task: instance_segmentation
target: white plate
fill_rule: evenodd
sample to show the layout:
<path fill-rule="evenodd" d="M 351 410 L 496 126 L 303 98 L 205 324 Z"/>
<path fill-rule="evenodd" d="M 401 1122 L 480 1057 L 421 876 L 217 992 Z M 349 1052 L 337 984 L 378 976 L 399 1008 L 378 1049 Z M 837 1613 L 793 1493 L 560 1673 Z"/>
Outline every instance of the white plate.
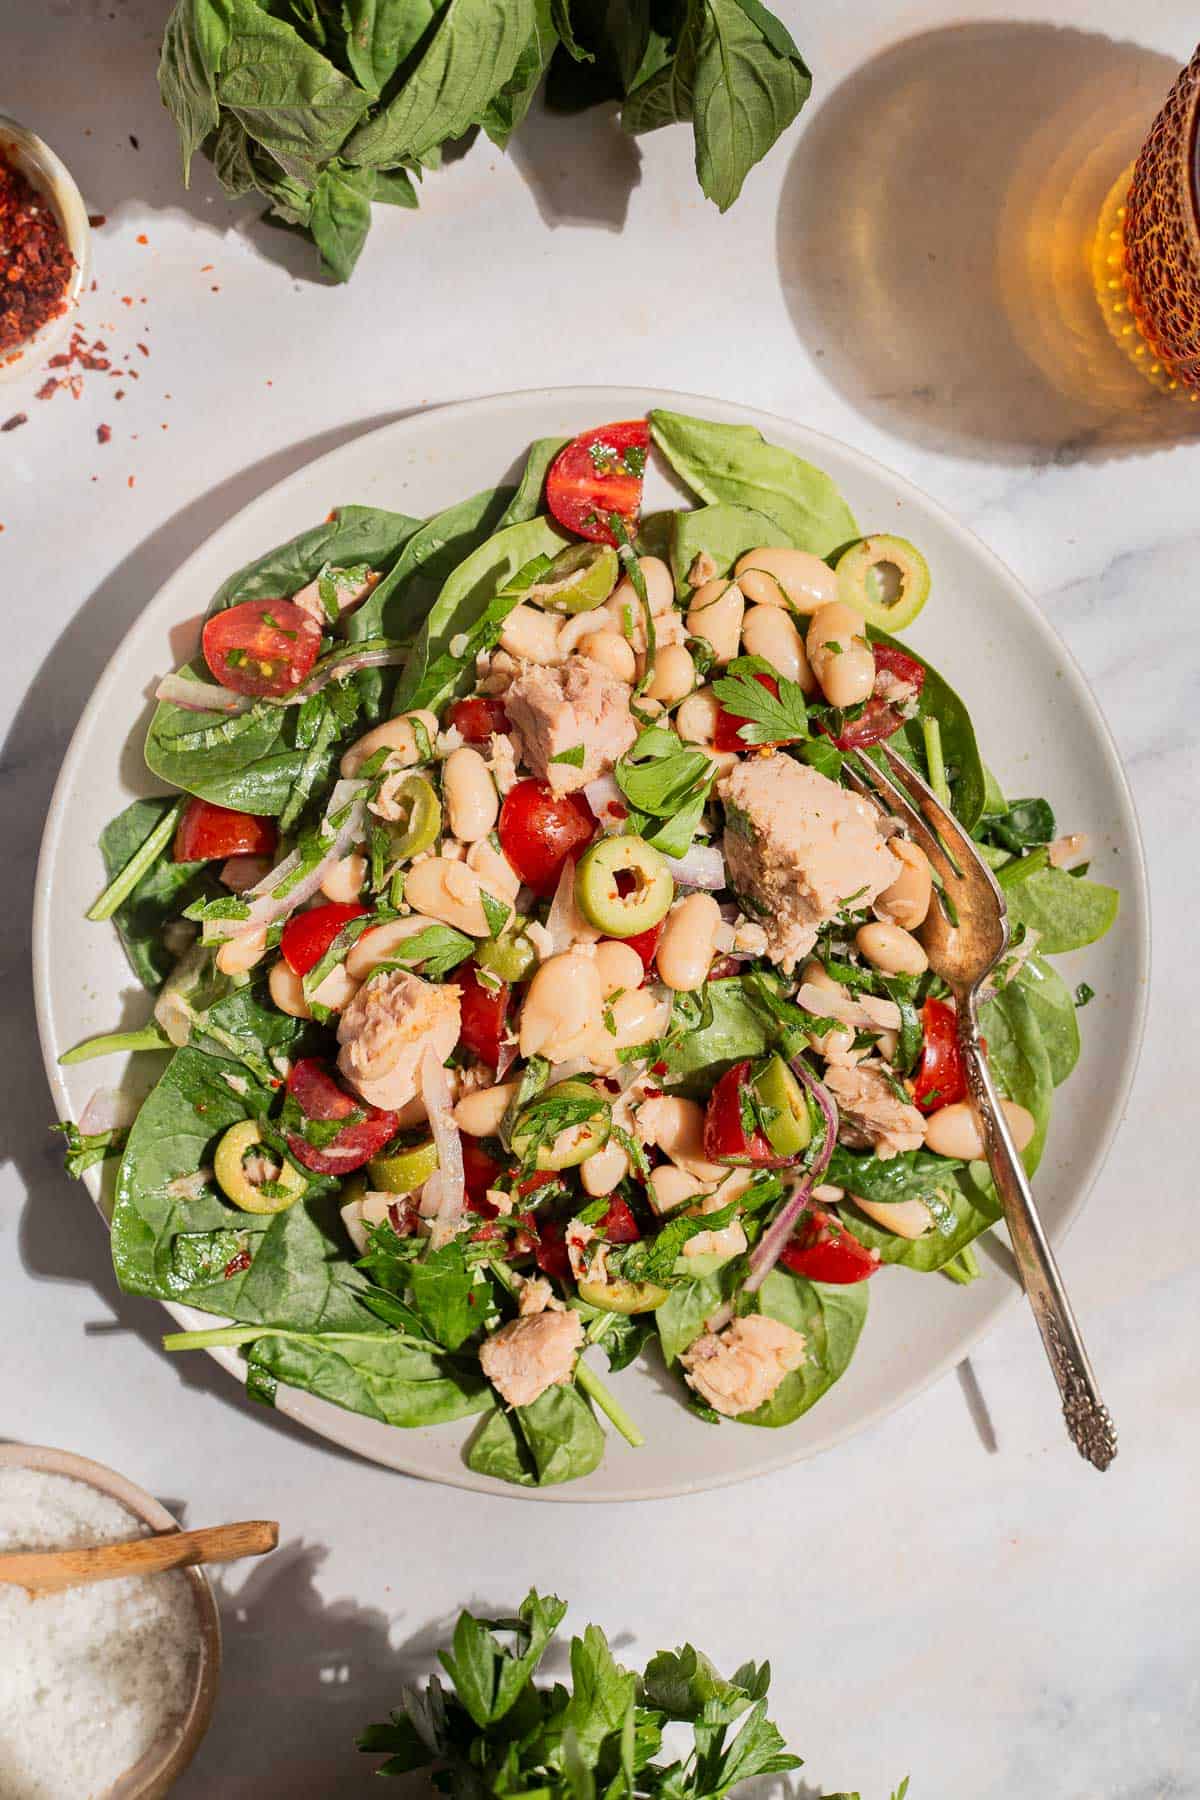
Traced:
<path fill-rule="evenodd" d="M 1065 827 L 1092 834 L 1094 874 L 1122 889 L 1121 918 L 1104 943 L 1058 962 L 1071 986 L 1086 976 L 1097 996 L 1085 1015 L 1081 1064 L 1059 1095 L 1036 1190 L 1054 1242 L 1059 1244 L 1097 1175 L 1124 1107 L 1142 1034 L 1148 975 L 1149 935 L 1143 857 L 1130 794 L 1106 725 L 1074 662 L 1015 578 L 983 545 L 910 484 L 849 448 L 791 423 L 714 400 L 638 389 L 585 388 L 519 393 L 445 407 L 371 432 L 312 463 L 251 504 L 195 553 L 147 606 L 99 681 L 67 754 L 48 817 L 38 874 L 34 942 L 38 1021 L 49 1076 L 63 1117 L 77 1117 L 93 1089 L 121 1078 L 115 1062 L 58 1069 L 57 1052 L 96 1032 L 144 1020 L 149 1008 L 134 985 L 112 928 L 84 924 L 84 914 L 102 884 L 97 832 L 134 796 L 157 790 L 139 755 L 155 679 L 191 650 L 208 598 L 232 570 L 350 501 L 426 515 L 517 470 L 529 441 L 640 414 L 653 404 L 757 428 L 827 470 L 841 486 L 863 527 L 894 530 L 918 543 L 933 570 L 933 596 L 909 637 L 962 693 L 971 708 L 983 750 L 1009 794 L 1045 793 Z M 729 1424 L 717 1430 L 687 1412 L 672 1381 L 653 1364 L 613 1378 L 621 1397 L 644 1429 L 648 1444 L 636 1452 L 611 1432 L 604 1464 L 589 1477 L 532 1497 L 569 1501 L 660 1497 L 730 1483 L 820 1452 L 910 1399 L 964 1354 L 1016 1295 L 1007 1260 L 984 1244 L 985 1279 L 966 1290 L 898 1267 L 873 1280 L 871 1312 L 855 1359 L 844 1378 L 803 1419 L 777 1432 Z M 277 1406 L 321 1435 L 395 1469 L 461 1486 L 520 1495 L 519 1490 L 471 1474 L 461 1457 L 475 1420 L 416 1432 L 391 1428 L 281 1386 Z M 160 1059 L 143 1056 L 127 1077 L 145 1087 Z M 652 471 L 646 506 L 665 503 L 668 484 Z M 1035 1402 L 1049 1413 L 1057 1404 L 1048 1370 Z M 209 1322 L 189 1308 L 167 1308 L 187 1329 Z M 235 1352 L 216 1351 L 233 1375 L 242 1368 Z"/>

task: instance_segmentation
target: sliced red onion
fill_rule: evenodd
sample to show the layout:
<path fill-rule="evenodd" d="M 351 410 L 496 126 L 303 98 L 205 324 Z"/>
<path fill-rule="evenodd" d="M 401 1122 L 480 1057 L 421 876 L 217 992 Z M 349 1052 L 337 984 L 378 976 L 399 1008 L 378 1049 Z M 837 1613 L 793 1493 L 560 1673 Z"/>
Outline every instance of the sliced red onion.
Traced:
<path fill-rule="evenodd" d="M 564 862 L 547 917 L 546 928 L 550 941 L 549 956 L 557 955 L 580 943 L 594 943 L 602 934 L 584 919 L 575 901 L 575 861 L 568 857 Z"/>
<path fill-rule="evenodd" d="M 305 699 L 318 692 L 332 680 L 343 680 L 364 669 L 397 666 L 407 661 L 410 649 L 392 644 L 367 643 L 332 653 L 321 661 L 312 672 L 282 703 L 288 705 L 299 704 Z"/>
<path fill-rule="evenodd" d="M 748 1275 L 742 1289 L 746 1293 L 756 1293 L 778 1261 L 810 1201 L 812 1189 L 822 1183 L 837 1140 L 838 1116 L 834 1101 L 800 1055 L 789 1060 L 791 1069 L 818 1107 L 823 1117 L 825 1130 L 822 1147 L 750 1254 Z M 733 1305 L 728 1301 L 705 1322 L 710 1333 L 719 1332 L 733 1317 Z"/>
<path fill-rule="evenodd" d="M 678 887 L 716 891 L 728 885 L 725 861 L 721 849 L 715 845 L 693 844 L 683 858 L 664 857 L 666 864 Z"/>
<path fill-rule="evenodd" d="M 84 1136 L 99 1135 L 131 1126 L 139 1111 L 139 1102 L 118 1088 L 106 1087 L 95 1090 L 87 1102 L 78 1122 L 78 1128 Z"/>
<path fill-rule="evenodd" d="M 186 675 L 173 673 L 162 678 L 155 690 L 155 698 L 188 711 L 213 712 L 229 717 L 238 716 L 250 710 L 255 703 L 253 699 L 224 687 Z"/>
<path fill-rule="evenodd" d="M 609 833 L 618 832 L 624 828 L 628 818 L 628 805 L 614 777 L 610 774 L 604 774 L 585 784 L 583 793 L 592 811 L 603 830 Z"/>
<path fill-rule="evenodd" d="M 465 1170 L 460 1131 L 453 1118 L 451 1094 L 445 1070 L 432 1049 L 427 1046 L 422 1053 L 420 1068 L 420 1090 L 438 1157 L 438 1169 L 429 1182 L 437 1182 L 437 1217 L 444 1222 L 453 1223 L 461 1217 L 465 1206 Z"/>
<path fill-rule="evenodd" d="M 154 697 L 188 711 L 219 713 L 226 717 L 240 716 L 260 704 L 297 705 L 321 690 L 332 680 L 344 680 L 365 669 L 398 666 L 407 660 L 408 649 L 392 644 L 368 643 L 334 652 L 321 661 L 307 678 L 288 694 L 279 698 L 246 696 L 228 688 L 181 673 L 168 674 L 159 681 Z"/>
<path fill-rule="evenodd" d="M 328 822 L 344 811 L 347 815 L 328 841 L 328 847 L 318 863 L 293 880 L 301 866 L 301 852 L 296 850 L 243 896 L 250 907 L 247 915 L 237 919 L 206 919 L 203 932 L 204 944 L 220 943 L 270 926 L 286 918 L 317 892 L 330 868 L 347 854 L 361 838 L 364 830 L 364 794 L 368 785 L 365 780 L 340 780 L 332 790 L 321 832 L 328 832 Z M 276 892 L 282 885 L 286 892 Z"/>

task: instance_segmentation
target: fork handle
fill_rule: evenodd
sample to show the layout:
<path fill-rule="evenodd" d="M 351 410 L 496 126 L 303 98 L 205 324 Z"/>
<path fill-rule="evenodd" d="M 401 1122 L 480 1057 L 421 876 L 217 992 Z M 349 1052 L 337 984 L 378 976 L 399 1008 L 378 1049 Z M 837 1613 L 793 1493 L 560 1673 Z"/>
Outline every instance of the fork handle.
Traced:
<path fill-rule="evenodd" d="M 972 993 L 957 1003 L 958 1035 L 969 1090 L 982 1126 L 988 1163 L 996 1186 L 1024 1288 L 1028 1297 L 1061 1395 L 1067 1428 L 1080 1454 L 1100 1471 L 1109 1467 L 1117 1452 L 1116 1432 L 1101 1396 L 1034 1199 L 1031 1186 L 1012 1137 L 980 1041 L 975 997 Z"/>

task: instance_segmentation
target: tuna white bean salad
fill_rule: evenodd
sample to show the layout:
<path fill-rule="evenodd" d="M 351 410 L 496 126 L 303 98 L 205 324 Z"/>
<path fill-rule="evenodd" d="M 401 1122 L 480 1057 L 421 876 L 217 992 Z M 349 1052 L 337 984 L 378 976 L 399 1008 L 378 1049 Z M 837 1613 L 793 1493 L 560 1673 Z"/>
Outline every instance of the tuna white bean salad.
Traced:
<path fill-rule="evenodd" d="M 640 1445 L 635 1386 L 607 1376 L 655 1356 L 677 1381 L 680 1404 L 709 1423 L 784 1428 L 813 1406 L 850 1365 L 875 1281 L 893 1264 L 967 1284 L 981 1275 L 972 1244 L 1000 1218 L 960 1060 L 953 1003 L 920 941 L 939 883 L 922 849 L 844 780 L 847 757 L 886 743 L 914 766 L 972 835 L 1006 895 L 1012 943 L 981 1014 L 991 1068 L 1028 1169 L 1038 1166 L 1056 1088 L 1075 1066 L 1086 982 L 1071 991 L 1049 958 L 1096 941 L 1116 918 L 1117 892 L 1088 878 L 1086 838 L 1062 834 L 1047 798 L 1008 798 L 982 757 L 967 706 L 926 659 L 897 639 L 930 598 L 931 575 L 917 546 L 884 532 L 865 535 L 829 476 L 749 428 L 660 411 L 531 447 L 520 485 L 476 494 L 428 520 L 351 505 L 230 576 L 211 602 L 193 661 L 160 681 L 144 757 L 163 793 L 131 804 L 99 837 L 109 885 L 88 917 L 112 920 L 154 1010 L 147 1026 L 77 1045 L 63 1061 L 149 1050 L 169 1058 L 136 1116 L 107 1088 L 64 1130 L 73 1173 L 116 1156 L 113 1263 L 123 1289 L 197 1307 L 231 1323 L 167 1338 L 170 1349 L 238 1346 L 254 1396 L 269 1402 L 281 1382 L 400 1428 L 479 1416 L 462 1452 L 474 1472 L 533 1487 L 586 1477 L 602 1460 L 608 1428 Z M 645 513 L 642 484 L 654 457 L 696 504 Z"/>

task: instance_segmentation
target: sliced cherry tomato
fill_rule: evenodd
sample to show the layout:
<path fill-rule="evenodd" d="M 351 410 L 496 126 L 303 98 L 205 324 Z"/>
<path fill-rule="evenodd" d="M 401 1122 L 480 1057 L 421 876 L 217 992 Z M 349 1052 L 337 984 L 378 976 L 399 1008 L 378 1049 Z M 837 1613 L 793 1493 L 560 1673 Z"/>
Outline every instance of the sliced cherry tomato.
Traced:
<path fill-rule="evenodd" d="M 280 947 L 284 959 L 295 974 L 302 976 L 310 972 L 326 954 L 342 929 L 350 920 L 364 915 L 369 909 L 356 903 L 329 903 L 293 914 L 283 928 Z"/>
<path fill-rule="evenodd" d="M 324 1058 L 303 1058 L 293 1066 L 287 1081 L 287 1089 L 307 1119 L 328 1122 L 351 1120 L 332 1140 L 317 1147 L 298 1132 L 286 1132 L 289 1151 L 298 1163 L 313 1172 L 335 1176 L 347 1175 L 365 1164 L 395 1135 L 399 1125 L 395 1112 L 374 1108 L 341 1087 Z"/>
<path fill-rule="evenodd" d="M 632 1211 L 624 1199 L 618 1196 L 611 1200 L 607 1211 L 597 1225 L 598 1232 L 610 1242 L 616 1244 L 625 1244 L 640 1241 L 642 1234 Z"/>
<path fill-rule="evenodd" d="M 210 617 L 203 628 L 202 645 L 205 660 L 216 681 L 235 692 L 255 697 L 285 697 L 301 684 L 311 670 L 320 650 L 321 626 L 307 612 L 286 599 L 241 602 Z"/>
<path fill-rule="evenodd" d="M 914 1103 L 922 1113 L 931 1113 L 942 1107 L 963 1101 L 968 1096 L 965 1069 L 958 1043 L 956 1017 L 953 1009 L 941 1000 L 929 998 L 921 1008 L 923 1048 L 914 1076 Z"/>
<path fill-rule="evenodd" d="M 713 749 L 719 752 L 746 752 L 749 747 L 739 735 L 740 729 L 746 722 L 745 718 L 729 711 L 725 706 L 719 704 L 712 744 Z M 761 672 L 755 672 L 754 679 L 777 699 L 779 694 L 779 686 L 776 678 Z M 776 747 L 773 743 L 755 747 L 768 748 Z"/>
<path fill-rule="evenodd" d="M 496 697 L 475 696 L 455 701 L 448 712 L 449 725 L 458 730 L 465 742 L 472 744 L 487 743 L 492 734 L 509 732 L 510 726 L 503 702 Z"/>
<path fill-rule="evenodd" d="M 465 1184 L 468 1201 L 474 1208 L 476 1200 L 482 1200 L 489 1188 L 495 1187 L 502 1172 L 502 1165 L 482 1148 L 478 1141 L 464 1134 L 461 1140 L 464 1166 Z"/>
<path fill-rule="evenodd" d="M 665 918 L 646 930 L 619 941 L 634 949 L 641 959 L 647 975 L 652 968 L 657 951 L 665 926 Z"/>
<path fill-rule="evenodd" d="M 850 722 L 835 741 L 837 748 L 847 750 L 867 747 L 891 737 L 905 722 L 901 714 L 882 696 L 872 695 L 859 718 Z M 923 665 L 903 652 L 890 646 L 875 644 L 873 650 L 877 675 L 884 671 L 913 686 L 919 694 L 923 686 L 926 671 Z"/>
<path fill-rule="evenodd" d="M 709 1098 L 704 1122 L 704 1152 L 709 1159 L 729 1164 L 768 1167 L 786 1166 L 790 1158 L 777 1156 L 764 1132 L 758 1128 L 748 1131 L 752 1062 L 745 1060 L 735 1064 L 720 1077 Z"/>
<path fill-rule="evenodd" d="M 817 1208 L 811 1208 L 806 1212 L 792 1238 L 781 1253 L 780 1262 L 793 1272 L 809 1279 L 833 1285 L 849 1285 L 867 1278 L 883 1266 L 879 1257 L 860 1243 L 839 1220 Z"/>
<path fill-rule="evenodd" d="M 273 820 L 223 807 L 197 798 L 191 798 L 180 816 L 173 843 L 173 861 L 190 862 L 220 859 L 243 854 L 273 857 L 277 844 L 277 829 Z"/>
<path fill-rule="evenodd" d="M 570 1260 L 566 1240 L 566 1227 L 564 1222 L 552 1219 L 537 1222 L 537 1238 L 535 1257 L 538 1267 L 546 1274 L 565 1283 L 571 1276 Z"/>
<path fill-rule="evenodd" d="M 511 991 L 506 983 L 494 988 L 479 981 L 474 963 L 470 962 L 458 966 L 449 979 L 459 988 L 461 1000 L 461 1023 L 459 1044 L 472 1056 L 495 1069 L 499 1063 L 501 1043 Z"/>
<path fill-rule="evenodd" d="M 587 539 L 612 545 L 616 540 L 607 521 L 610 514 L 617 514 L 625 521 L 631 537 L 636 531 L 642 496 L 644 471 L 650 443 L 648 423 L 644 418 L 605 425 L 579 435 L 559 453 L 549 469 L 546 486 L 546 502 L 554 518 L 567 529 Z"/>
<path fill-rule="evenodd" d="M 594 835 L 596 820 L 582 793 L 555 795 L 547 783 L 528 778 L 517 783 L 506 796 L 499 815 L 498 830 L 502 850 L 517 876 L 540 896 L 547 897 L 555 891 L 565 859 L 578 854 Z"/>

